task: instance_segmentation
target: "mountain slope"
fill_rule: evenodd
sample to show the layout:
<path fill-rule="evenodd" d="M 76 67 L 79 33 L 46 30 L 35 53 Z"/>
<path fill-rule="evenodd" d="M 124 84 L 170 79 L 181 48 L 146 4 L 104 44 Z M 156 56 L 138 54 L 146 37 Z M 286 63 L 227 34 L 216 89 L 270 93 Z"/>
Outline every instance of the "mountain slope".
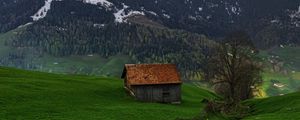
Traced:
<path fill-rule="evenodd" d="M 299 7 L 300 4 L 298 0 L 283 1 L 279 0 L 267 1 L 256 0 L 252 1 L 232 0 L 217 1 L 209 0 L 157 0 L 153 1 L 143 0 L 81 0 L 77 1 L 71 0 L 39 0 L 34 3 L 30 0 L 16 0 L 12 2 L 6 1 L 1 1 L 0 8 L 7 8 L 6 11 L 1 11 L 0 16 L 6 19 L 0 19 L 0 28 L 2 32 L 8 32 L 19 26 L 25 25 L 29 26 L 22 32 L 16 34 L 12 43 L 5 45 L 18 48 L 34 47 L 37 51 L 57 56 L 99 54 L 103 57 L 109 57 L 119 53 L 128 55 L 140 62 L 171 62 L 164 59 L 168 54 L 170 50 L 175 51 L 179 54 L 179 47 L 182 51 L 180 54 L 191 53 L 190 48 L 200 47 L 205 50 L 208 43 L 203 42 L 198 34 L 204 34 L 212 39 L 222 37 L 227 33 L 234 30 L 243 29 L 249 33 L 253 39 L 254 44 L 260 48 L 267 48 L 283 44 L 287 45 L 299 43 L 299 34 L 300 30 L 298 25 L 300 12 Z M 128 50 L 138 39 L 143 45 L 138 46 L 150 48 L 145 55 L 141 48 Z M 155 42 L 160 41 L 158 47 L 149 46 L 147 41 Z M 190 39 L 186 41 L 188 45 L 182 45 L 168 46 L 168 44 L 178 44 L 186 39 Z M 195 68 L 189 68 L 188 71 L 199 71 L 199 67 Z M 157 53 L 157 48 L 167 52 Z M 194 54 L 201 52 L 197 49 Z M 15 9 L 22 6 L 22 10 Z M 172 39 L 181 39 L 175 41 Z M 187 66 L 182 69 L 186 70 Z M 187 33 L 189 37 L 185 37 Z M 200 41 L 202 45 L 199 46 Z M 192 44 L 196 42 L 196 45 Z"/>
<path fill-rule="evenodd" d="M 137 24 L 117 24 L 111 23 L 101 27 L 95 26 L 87 21 L 75 19 L 71 22 L 59 22 L 67 26 L 63 27 L 60 27 L 49 24 L 45 21 L 39 21 L 38 23 L 25 26 L 18 30 L 11 31 L 11 37 L 6 37 L 7 33 L 0 36 L 3 46 L 8 46 L 12 48 L 18 49 L 18 51 L 12 52 L 7 56 L 3 56 L 3 65 L 8 65 L 7 62 L 11 62 L 18 58 L 26 65 L 18 66 L 20 68 L 38 70 L 42 65 L 36 62 L 39 58 L 49 55 L 56 57 L 81 56 L 98 55 L 104 58 L 109 58 L 115 56 L 121 55 L 129 56 L 129 60 L 125 60 L 132 63 L 172 63 L 177 64 L 179 68 L 182 72 L 182 76 L 186 78 L 193 76 L 199 76 L 199 72 L 201 65 L 198 61 L 202 59 L 201 54 L 204 49 L 215 44 L 215 42 L 201 35 L 180 30 L 174 30 L 166 28 L 149 26 L 145 26 Z M 29 53 L 33 62 L 22 61 L 23 59 Z M 90 23 L 86 26 L 79 26 L 86 23 Z M 190 63 L 196 63 L 194 64 L 188 64 Z M 116 76 L 120 76 L 115 74 L 114 74 Z"/>
<path fill-rule="evenodd" d="M 129 56 L 123 55 L 117 55 L 109 57 L 103 57 L 97 54 L 80 55 L 62 56 L 54 56 L 47 53 L 41 53 L 37 51 L 35 47 L 12 47 L 7 45 L 9 41 L 10 41 L 19 33 L 25 30 L 27 26 L 24 26 L 17 29 L 8 32 L 4 34 L 0 34 L 0 65 L 18 68 L 27 69 L 46 72 L 54 73 L 67 74 L 81 74 L 103 76 L 118 76 L 121 74 L 124 64 L 133 62 Z"/>
<path fill-rule="evenodd" d="M 294 33 L 294 32 L 299 31 L 300 24 L 299 26 L 300 1 L 296 0 L 283 1 L 281 0 L 229 0 L 218 1 L 210 0 L 155 0 L 151 1 L 145 0 L 81 0 L 77 1 L 71 0 L 39 0 L 34 3 L 30 0 L 17 0 L 14 2 L 3 2 L 0 5 L 1 8 L 9 8 L 9 13 L 7 10 L 0 13 L 5 19 L 2 20 L 0 25 L 9 26 L 12 27 L 0 27 L 5 31 L 11 30 L 11 28 L 34 21 L 37 21 L 45 19 L 50 19 L 49 16 L 53 16 L 57 19 L 61 19 L 60 16 L 64 16 L 64 21 L 73 16 L 82 17 L 92 20 L 96 23 L 103 24 L 110 22 L 122 23 L 127 22 L 127 19 L 133 15 L 142 15 L 169 28 L 176 29 L 180 29 L 203 34 L 214 37 L 218 36 L 222 36 L 231 31 L 238 29 L 244 29 L 250 32 L 254 36 L 270 26 L 276 26 L 272 29 L 281 30 L 287 30 Z M 24 10 L 13 10 L 17 7 L 31 5 L 31 9 L 24 7 Z M 51 18 L 51 23 L 55 19 Z"/>

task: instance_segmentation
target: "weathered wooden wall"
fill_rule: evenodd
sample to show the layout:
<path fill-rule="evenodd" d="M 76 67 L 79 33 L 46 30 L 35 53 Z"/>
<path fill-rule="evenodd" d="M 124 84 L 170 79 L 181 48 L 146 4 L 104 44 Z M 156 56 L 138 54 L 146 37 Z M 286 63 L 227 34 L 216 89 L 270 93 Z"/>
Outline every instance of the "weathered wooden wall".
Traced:
<path fill-rule="evenodd" d="M 145 85 L 131 86 L 132 89 L 135 94 L 135 96 L 138 100 L 148 102 L 154 102 L 171 103 L 180 103 L 181 101 L 181 84 L 167 84 L 165 85 Z"/>

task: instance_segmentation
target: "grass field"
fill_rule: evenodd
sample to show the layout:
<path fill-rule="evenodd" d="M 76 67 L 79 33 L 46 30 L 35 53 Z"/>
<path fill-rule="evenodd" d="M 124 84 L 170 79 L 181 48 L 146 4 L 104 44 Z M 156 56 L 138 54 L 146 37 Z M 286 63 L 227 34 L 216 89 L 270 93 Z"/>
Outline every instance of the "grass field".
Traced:
<path fill-rule="evenodd" d="M 251 106 L 252 108 L 252 115 L 244 119 L 247 120 L 300 120 L 300 93 L 298 92 L 296 93 L 289 94 L 282 96 L 278 96 L 272 97 L 265 99 L 258 99 L 246 101 L 245 104 L 247 104 Z"/>
<path fill-rule="evenodd" d="M 84 120 L 94 119 L 115 120 L 173 120 L 177 118 L 192 118 L 196 116 L 199 116 L 204 106 L 200 101 L 205 98 L 208 99 L 217 98 L 214 94 L 206 90 L 183 84 L 183 95 L 182 93 L 183 103 L 180 105 L 174 105 L 154 103 L 147 103 L 139 102 L 130 97 L 124 92 L 122 80 L 115 78 L 110 78 L 87 76 L 60 75 L 54 74 L 35 72 L 26 71 L 8 68 L 0 68 L 0 119 L 15 120 L 55 119 L 58 120 Z M 255 99 L 247 101 L 243 104 L 249 104 L 252 108 L 251 116 L 244 119 L 249 120 L 284 120 L 282 119 L 295 120 L 300 119 L 300 92 L 287 95 L 262 99 Z M 220 119 L 222 118 L 216 117 L 213 119 Z"/>
<path fill-rule="evenodd" d="M 124 91 L 123 86 L 123 82 L 119 79 L 95 77 L 81 76 L 59 75 L 10 69 L 4 68 L 0 68 L 0 119 L 24 119 L 28 120 L 41 119 L 67 119 L 72 120 L 76 119 L 80 120 L 85 119 L 126 120 L 157 120 L 161 119 L 165 120 L 179 118 L 190 118 L 198 115 L 203 107 L 200 101 L 204 98 L 213 98 L 215 95 L 205 90 L 186 85 L 183 86 L 183 104 L 179 105 L 172 105 L 152 103 L 144 103 L 136 101 L 127 95 Z"/>

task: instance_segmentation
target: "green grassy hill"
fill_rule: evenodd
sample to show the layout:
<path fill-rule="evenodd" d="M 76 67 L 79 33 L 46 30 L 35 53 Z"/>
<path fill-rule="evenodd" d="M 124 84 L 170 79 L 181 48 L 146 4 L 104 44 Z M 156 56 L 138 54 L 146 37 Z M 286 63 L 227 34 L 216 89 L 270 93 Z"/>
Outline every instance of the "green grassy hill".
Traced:
<path fill-rule="evenodd" d="M 127 95 L 123 88 L 123 82 L 119 79 L 95 77 L 83 76 L 59 75 L 44 73 L 26 71 L 7 68 L 0 68 L 0 119 L 26 119 L 30 120 L 39 119 L 53 119 L 88 120 L 86 119 L 125 120 L 130 119 L 137 120 L 169 120 L 167 119 L 173 120 L 177 118 L 190 118 L 198 115 L 203 107 L 204 105 L 200 103 L 203 98 L 211 98 L 215 97 L 213 94 L 205 90 L 186 85 L 183 86 L 183 104 L 179 105 L 172 105 L 153 103 L 144 103 L 136 101 Z"/>
<path fill-rule="evenodd" d="M 252 108 L 252 115 L 244 119 L 247 120 L 299 120 L 300 118 L 300 92 L 298 92 L 296 93 L 288 94 L 283 96 L 269 97 L 271 98 L 263 99 L 257 99 L 246 101 L 245 104 L 247 104 L 251 106 Z"/>
<path fill-rule="evenodd" d="M 173 120 L 177 118 L 187 119 L 199 116 L 204 106 L 201 102 L 202 99 L 217 98 L 214 94 L 206 90 L 183 84 L 183 103 L 180 105 L 174 105 L 154 103 L 145 103 L 136 101 L 125 93 L 122 80 L 115 78 L 110 78 L 87 76 L 81 76 L 61 75 L 27 71 L 0 67 L 0 119 L 20 119 L 24 120 L 45 119 L 55 119 L 64 120 L 69 119 L 76 120 L 88 119 L 123 120 Z M 287 95 L 262 99 L 255 99 L 244 102 L 252 107 L 251 116 L 244 119 L 248 120 L 272 120 L 276 119 L 280 120 L 285 119 L 293 120 L 300 119 L 300 92 Z M 217 117 L 214 119 L 221 119 Z"/>

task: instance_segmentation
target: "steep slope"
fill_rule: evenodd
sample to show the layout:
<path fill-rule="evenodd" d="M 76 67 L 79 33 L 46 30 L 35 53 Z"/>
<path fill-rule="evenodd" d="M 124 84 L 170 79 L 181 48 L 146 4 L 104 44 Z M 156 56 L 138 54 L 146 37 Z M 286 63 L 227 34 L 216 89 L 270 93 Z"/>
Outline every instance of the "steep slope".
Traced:
<path fill-rule="evenodd" d="M 52 74 L 26 71 L 0 67 L 0 119 L 28 119 L 32 120 L 39 119 L 87 119 L 85 120 L 93 119 L 106 119 L 143 120 L 164 119 L 169 120 L 173 120 L 177 118 L 191 118 L 197 115 L 203 107 L 201 100 L 205 98 L 212 98 L 216 97 L 214 94 L 208 91 L 187 85 L 183 85 L 183 104 L 179 105 L 172 105 L 152 103 L 144 103 L 136 101 L 127 95 L 123 87 L 123 83 L 120 79 L 85 76 L 58 75 Z"/>

